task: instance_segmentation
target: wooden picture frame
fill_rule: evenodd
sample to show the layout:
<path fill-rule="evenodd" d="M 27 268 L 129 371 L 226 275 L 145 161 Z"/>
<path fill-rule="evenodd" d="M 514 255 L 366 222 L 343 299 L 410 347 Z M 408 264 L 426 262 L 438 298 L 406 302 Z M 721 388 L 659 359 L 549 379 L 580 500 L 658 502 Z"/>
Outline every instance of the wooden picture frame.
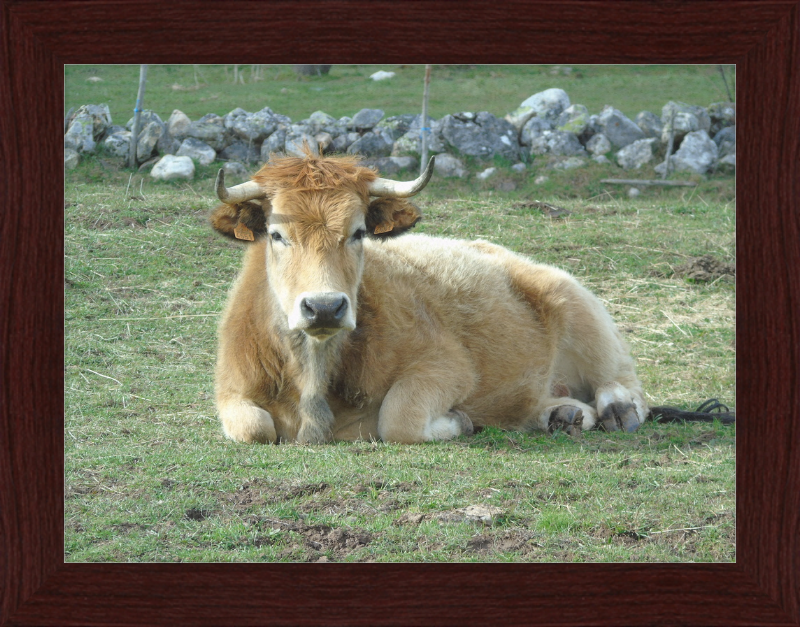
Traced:
<path fill-rule="evenodd" d="M 0 340 L 2 360 L 0 387 L 0 625 L 201 624 L 269 625 L 585 624 L 800 625 L 800 223 L 800 0 L 708 2 L 609 1 L 531 2 L 514 0 L 499 3 L 343 0 L 332 2 L 234 0 L 220 3 L 75 0 L 2 0 L 0 92 L 0 234 Z M 327 564 L 65 564 L 63 558 L 63 338 L 63 65 L 75 63 L 343 62 L 364 60 L 387 63 L 735 63 L 737 67 L 738 166 L 737 225 L 737 560 L 735 564 Z"/>

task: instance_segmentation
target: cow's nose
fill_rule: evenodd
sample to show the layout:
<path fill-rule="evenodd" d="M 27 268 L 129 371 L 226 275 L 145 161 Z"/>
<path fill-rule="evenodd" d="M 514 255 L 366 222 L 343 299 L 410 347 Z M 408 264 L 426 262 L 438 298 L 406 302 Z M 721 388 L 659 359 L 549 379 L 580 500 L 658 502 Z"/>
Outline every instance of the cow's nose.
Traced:
<path fill-rule="evenodd" d="M 339 327 L 348 309 L 348 302 L 346 296 L 340 293 L 323 293 L 303 298 L 300 304 L 300 310 L 307 323 L 307 328 L 334 328 Z"/>

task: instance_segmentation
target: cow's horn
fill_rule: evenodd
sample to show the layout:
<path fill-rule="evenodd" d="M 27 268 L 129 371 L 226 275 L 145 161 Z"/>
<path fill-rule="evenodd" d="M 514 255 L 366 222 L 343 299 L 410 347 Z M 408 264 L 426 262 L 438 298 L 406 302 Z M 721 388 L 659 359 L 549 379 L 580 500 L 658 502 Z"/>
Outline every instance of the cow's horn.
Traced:
<path fill-rule="evenodd" d="M 369 192 L 372 196 L 405 198 L 413 196 L 420 192 L 428 183 L 433 173 L 435 156 L 434 154 L 431 158 L 424 172 L 416 179 L 412 181 L 404 182 L 394 181 L 389 179 L 379 178 L 370 183 Z"/>
<path fill-rule="evenodd" d="M 229 204 L 234 204 L 244 202 L 256 198 L 260 198 L 266 196 L 259 184 L 253 181 L 249 181 L 229 188 L 225 187 L 224 178 L 224 171 L 220 168 L 216 180 L 216 192 L 219 199 L 223 202 Z"/>

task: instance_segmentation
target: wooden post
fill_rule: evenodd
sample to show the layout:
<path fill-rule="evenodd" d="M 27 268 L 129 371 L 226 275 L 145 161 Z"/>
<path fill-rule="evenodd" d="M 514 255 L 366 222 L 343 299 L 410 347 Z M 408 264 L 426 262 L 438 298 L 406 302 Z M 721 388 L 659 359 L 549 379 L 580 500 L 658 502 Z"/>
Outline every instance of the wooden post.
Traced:
<path fill-rule="evenodd" d="M 429 130 L 428 123 L 428 115 L 427 115 L 431 67 L 429 64 L 425 66 L 424 85 L 421 126 L 420 125 L 421 141 L 420 175 L 423 172 L 427 164 L 428 158 L 427 134 Z"/>
<path fill-rule="evenodd" d="M 673 108 L 671 112 L 670 120 L 669 122 L 670 126 L 670 130 L 668 144 L 664 163 L 665 167 L 664 171 L 662 175 L 662 179 L 666 179 L 669 172 L 670 166 L 670 159 L 673 148 L 674 138 L 674 125 L 675 109 Z"/>
<path fill-rule="evenodd" d="M 138 135 L 140 128 L 140 115 L 142 110 L 144 93 L 145 89 L 147 73 L 147 65 L 140 65 L 140 77 L 136 105 L 134 111 L 134 120 L 129 151 L 129 168 L 135 168 L 137 164 Z"/>

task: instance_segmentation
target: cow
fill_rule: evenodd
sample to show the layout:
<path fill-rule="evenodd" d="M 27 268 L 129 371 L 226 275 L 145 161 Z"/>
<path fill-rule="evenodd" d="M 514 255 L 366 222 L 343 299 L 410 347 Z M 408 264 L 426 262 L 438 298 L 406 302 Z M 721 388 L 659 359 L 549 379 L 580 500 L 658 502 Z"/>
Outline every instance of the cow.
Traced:
<path fill-rule="evenodd" d="M 407 200 L 425 188 L 433 173 L 433 158 L 417 180 L 405 182 L 386 180 L 351 156 L 317 156 L 307 151 L 304 157 L 272 157 L 249 181 L 227 188 L 220 170 L 215 188 L 222 203 L 211 212 L 211 224 L 219 233 L 247 244 L 243 266 L 232 287 L 219 325 L 215 388 L 217 410 L 227 438 L 246 443 L 293 442 L 315 444 L 336 440 L 372 439 L 398 443 L 419 443 L 467 436 L 483 425 L 522 431 L 565 431 L 576 436 L 588 429 L 635 431 L 649 414 L 629 349 L 601 301 L 565 271 L 534 262 L 488 241 L 466 241 L 406 233 L 421 217 L 419 209 Z"/>

